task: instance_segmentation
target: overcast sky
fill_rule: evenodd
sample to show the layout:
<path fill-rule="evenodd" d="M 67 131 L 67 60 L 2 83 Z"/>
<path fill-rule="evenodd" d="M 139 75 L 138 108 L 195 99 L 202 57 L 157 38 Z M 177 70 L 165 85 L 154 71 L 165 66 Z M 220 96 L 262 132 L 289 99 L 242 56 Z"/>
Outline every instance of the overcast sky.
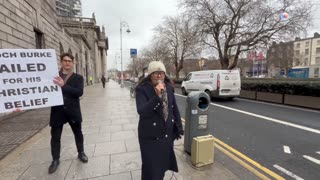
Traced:
<path fill-rule="evenodd" d="M 83 17 L 92 17 L 92 13 L 95 12 L 96 21 L 99 26 L 104 25 L 109 39 L 108 61 L 107 62 L 108 69 L 116 67 L 116 61 L 117 63 L 117 67 L 120 71 L 120 20 L 127 22 L 129 25 L 131 33 L 126 33 L 126 28 L 123 28 L 123 51 L 122 49 L 123 56 L 124 70 L 131 59 L 129 49 L 134 48 L 138 49 L 138 55 L 142 48 L 147 46 L 151 40 L 153 33 L 153 28 L 162 22 L 164 17 L 178 14 L 178 0 L 82 0 Z M 314 27 L 311 27 L 308 32 L 308 36 L 311 36 L 316 31 L 320 32 L 320 12 L 319 10 L 315 12 L 314 18 Z M 316 9 L 320 9 L 320 5 L 319 0 L 314 0 L 318 4 Z"/>
<path fill-rule="evenodd" d="M 118 69 L 120 69 L 120 20 L 126 21 L 129 25 L 131 33 L 126 33 L 127 28 L 123 28 L 123 49 L 122 51 L 123 55 L 124 69 L 130 60 L 130 48 L 134 48 L 138 49 L 138 54 L 143 47 L 147 46 L 151 39 L 153 34 L 153 28 L 162 22 L 164 16 L 177 15 L 177 0 L 82 0 L 83 17 L 91 17 L 93 12 L 95 12 L 96 21 L 100 26 L 104 25 L 109 39 L 108 64 L 108 69 L 115 68 L 115 55 L 118 54 Z"/>

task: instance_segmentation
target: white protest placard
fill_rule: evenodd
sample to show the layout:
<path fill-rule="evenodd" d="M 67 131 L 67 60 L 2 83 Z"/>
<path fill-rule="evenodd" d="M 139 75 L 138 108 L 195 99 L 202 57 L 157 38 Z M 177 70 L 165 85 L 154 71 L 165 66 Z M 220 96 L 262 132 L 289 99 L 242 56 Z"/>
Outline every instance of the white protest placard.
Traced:
<path fill-rule="evenodd" d="M 58 76 L 58 70 L 56 54 L 54 49 L 0 49 L 0 113 L 7 112 L 11 112 L 18 108 L 23 110 L 47 107 L 59 105 L 63 105 L 63 100 L 61 88 L 55 84 L 53 82 L 54 77 Z"/>

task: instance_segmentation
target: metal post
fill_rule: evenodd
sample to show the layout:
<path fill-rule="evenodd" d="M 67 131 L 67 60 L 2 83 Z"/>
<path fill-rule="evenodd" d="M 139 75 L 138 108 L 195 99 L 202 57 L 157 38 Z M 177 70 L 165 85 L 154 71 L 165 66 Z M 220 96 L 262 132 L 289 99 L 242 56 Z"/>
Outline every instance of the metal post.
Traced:
<path fill-rule="evenodd" d="M 121 63 L 121 88 L 125 87 L 124 86 L 123 81 L 123 66 L 122 51 L 122 23 L 120 20 L 120 49 Z"/>
<path fill-rule="evenodd" d="M 123 81 L 123 64 L 122 49 L 122 29 L 123 27 L 127 27 L 128 28 L 127 33 L 130 33 L 129 26 L 127 22 L 123 21 L 120 20 L 120 48 L 121 64 L 121 88 L 125 87 L 124 86 Z"/>

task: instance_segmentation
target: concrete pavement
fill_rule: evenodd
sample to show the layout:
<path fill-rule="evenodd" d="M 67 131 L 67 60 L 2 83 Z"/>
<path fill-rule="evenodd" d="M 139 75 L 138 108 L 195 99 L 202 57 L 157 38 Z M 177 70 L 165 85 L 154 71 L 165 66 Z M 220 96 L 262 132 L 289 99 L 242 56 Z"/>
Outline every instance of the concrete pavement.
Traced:
<path fill-rule="evenodd" d="M 50 145 L 50 127 L 46 127 L 37 134 L 17 148 L 0 161 L 0 176 L 2 180 L 56 179 L 66 179 L 115 180 L 140 180 L 140 175 L 141 163 L 138 139 L 137 135 L 138 115 L 136 111 L 135 99 L 130 98 L 128 88 L 121 88 L 115 81 L 111 81 L 106 84 L 105 90 L 100 83 L 85 88 L 85 93 L 81 101 L 83 117 L 83 128 L 85 147 L 85 151 L 89 158 L 89 162 L 85 164 L 80 162 L 77 158 L 77 153 L 74 138 L 70 126 L 65 124 L 62 136 L 62 144 L 60 165 L 56 173 L 50 175 L 46 172 L 51 162 Z M 209 166 L 204 167 L 199 170 L 192 168 L 189 162 L 190 157 L 183 152 L 183 138 L 179 141 L 175 142 L 175 149 L 177 157 L 179 169 L 179 173 L 166 172 L 165 180 L 171 179 L 188 180 L 199 179 L 203 180 L 222 179 L 256 179 L 256 177 L 217 150 L 215 152 L 215 163 Z"/>

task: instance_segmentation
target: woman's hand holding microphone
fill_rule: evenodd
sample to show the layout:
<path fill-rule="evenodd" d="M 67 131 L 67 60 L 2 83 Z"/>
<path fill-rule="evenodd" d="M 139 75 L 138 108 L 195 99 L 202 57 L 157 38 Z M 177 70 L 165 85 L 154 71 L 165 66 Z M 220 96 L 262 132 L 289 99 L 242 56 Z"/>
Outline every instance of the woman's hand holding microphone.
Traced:
<path fill-rule="evenodd" d="M 155 86 L 156 94 L 160 96 L 163 92 L 165 88 L 165 83 L 160 80 L 158 80 L 158 84 Z"/>

